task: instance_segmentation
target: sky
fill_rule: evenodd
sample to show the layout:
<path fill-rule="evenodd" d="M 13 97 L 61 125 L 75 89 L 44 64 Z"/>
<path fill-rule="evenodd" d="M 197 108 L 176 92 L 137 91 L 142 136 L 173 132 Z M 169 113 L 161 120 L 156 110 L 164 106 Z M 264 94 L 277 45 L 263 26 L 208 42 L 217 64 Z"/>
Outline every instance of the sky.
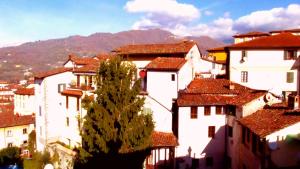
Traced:
<path fill-rule="evenodd" d="M 41 40 L 61 38 L 76 35 L 87 36 L 97 32 L 108 32 L 113 33 L 135 29 L 145 29 L 158 28 L 167 30 L 178 36 L 208 36 L 220 40 L 227 40 L 237 33 L 243 33 L 251 31 L 267 31 L 281 29 L 287 29 L 300 28 L 300 0 L 0 0 L 0 47 L 20 44 L 26 42 L 31 42 Z"/>

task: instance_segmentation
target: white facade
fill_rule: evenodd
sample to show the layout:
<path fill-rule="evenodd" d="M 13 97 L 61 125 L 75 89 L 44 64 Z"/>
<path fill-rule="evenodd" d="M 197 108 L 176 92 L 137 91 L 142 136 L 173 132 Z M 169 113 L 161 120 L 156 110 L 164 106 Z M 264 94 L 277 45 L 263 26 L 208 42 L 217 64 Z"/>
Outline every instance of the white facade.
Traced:
<path fill-rule="evenodd" d="M 19 147 L 25 143 L 28 143 L 28 136 L 34 129 L 34 124 L 27 124 L 29 125 L 14 126 L 10 127 L 0 128 L 0 149 L 7 148 L 5 147 L 12 146 L 17 146 Z"/>
<path fill-rule="evenodd" d="M 230 75 L 230 80 L 237 83 L 241 84 L 254 89 L 267 90 L 271 91 L 277 94 L 282 94 L 283 91 L 297 91 L 296 83 L 297 75 L 297 71 L 291 70 L 293 63 L 294 65 L 295 60 L 284 60 L 284 50 L 271 50 L 246 50 L 246 57 L 243 58 L 244 62 L 241 62 L 242 56 L 242 50 L 230 50 L 230 63 L 229 67 Z M 292 83 L 287 81 L 288 72 L 292 72 L 291 73 L 293 77 Z M 297 51 L 297 57 L 300 53 L 300 51 Z"/>
<path fill-rule="evenodd" d="M 150 108 L 153 114 L 153 119 L 155 123 L 155 131 L 172 132 L 172 106 L 173 102 L 178 96 L 178 91 L 186 88 L 188 84 L 192 81 L 193 77 L 192 67 L 186 62 L 179 71 L 147 71 L 147 89 L 148 95 L 146 98 L 145 107 Z"/>
<path fill-rule="evenodd" d="M 191 167 L 192 165 L 192 159 L 198 159 L 197 163 L 199 163 L 197 168 L 222 168 L 223 164 L 224 157 L 225 151 L 225 130 L 226 116 L 224 113 L 220 114 L 216 114 L 216 106 L 210 106 L 211 115 L 204 115 L 204 107 L 200 105 L 197 109 L 197 118 L 191 120 L 191 107 L 179 107 L 178 118 L 178 139 L 179 145 L 176 149 L 176 158 L 183 158 L 185 163 L 182 163 L 181 168 L 183 168 L 187 165 Z M 206 157 L 213 157 L 213 166 L 206 166 Z M 209 126 L 214 127 L 215 132 L 213 138 L 209 136 Z"/>
<path fill-rule="evenodd" d="M 62 97 L 60 92 L 63 90 L 64 85 L 68 86 L 72 79 L 76 79 L 72 72 L 68 72 L 60 73 L 55 75 L 49 76 L 42 79 L 35 80 L 35 92 L 37 104 L 35 105 L 36 119 L 36 123 L 37 149 L 40 151 L 44 150 L 45 147 L 49 141 L 56 141 L 60 140 L 64 135 L 65 121 L 65 117 L 64 119 L 66 113 L 65 108 L 65 102 L 64 97 Z M 61 89 L 59 92 L 59 85 L 60 84 Z M 61 140 L 65 143 L 64 139 Z M 73 134 L 76 135 L 76 133 Z"/>
<path fill-rule="evenodd" d="M 21 115 L 32 115 L 34 113 L 35 115 L 36 108 L 32 105 L 36 105 L 35 100 L 35 95 L 23 95 L 15 94 L 14 97 L 14 111 L 15 115 L 17 113 Z"/>

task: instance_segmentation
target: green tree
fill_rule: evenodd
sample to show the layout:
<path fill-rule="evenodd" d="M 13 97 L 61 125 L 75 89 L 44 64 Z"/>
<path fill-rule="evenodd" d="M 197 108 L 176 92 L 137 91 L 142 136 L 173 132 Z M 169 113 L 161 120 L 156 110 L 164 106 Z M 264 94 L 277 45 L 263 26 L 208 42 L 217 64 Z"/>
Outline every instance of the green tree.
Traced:
<path fill-rule="evenodd" d="M 138 96 L 141 89 L 141 80 L 136 78 L 136 68 L 132 63 L 124 62 L 118 57 L 112 57 L 109 61 L 101 62 L 96 77 L 97 88 L 95 92 L 96 96 L 96 99 L 91 101 L 86 101 L 89 99 L 84 99 L 84 105 L 87 110 L 87 114 L 85 118 L 81 134 L 83 142 L 80 151 L 81 158 L 86 160 L 89 164 L 92 160 L 105 168 L 119 168 L 120 166 L 123 168 L 139 168 L 144 160 L 147 154 L 151 145 L 151 136 L 154 126 L 151 114 L 145 114 L 141 112 L 144 104 L 144 98 L 139 96 Z"/>
<path fill-rule="evenodd" d="M 19 164 L 17 165 L 22 166 L 22 160 L 20 156 L 20 150 L 21 152 L 20 148 L 16 147 L 7 147 L 9 148 L 5 148 L 1 150 L 0 151 L 0 166 L 10 165 Z"/>

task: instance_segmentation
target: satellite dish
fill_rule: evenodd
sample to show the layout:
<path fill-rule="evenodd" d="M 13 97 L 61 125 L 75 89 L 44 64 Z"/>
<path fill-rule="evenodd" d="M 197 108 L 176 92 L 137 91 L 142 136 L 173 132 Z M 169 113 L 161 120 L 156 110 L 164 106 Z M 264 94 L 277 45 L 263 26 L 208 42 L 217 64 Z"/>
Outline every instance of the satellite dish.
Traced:
<path fill-rule="evenodd" d="M 46 169 L 54 169 L 53 165 L 52 164 L 48 164 L 43 168 Z"/>
<path fill-rule="evenodd" d="M 277 143 L 278 142 L 269 142 L 268 145 L 271 150 L 276 150 L 278 146 Z"/>

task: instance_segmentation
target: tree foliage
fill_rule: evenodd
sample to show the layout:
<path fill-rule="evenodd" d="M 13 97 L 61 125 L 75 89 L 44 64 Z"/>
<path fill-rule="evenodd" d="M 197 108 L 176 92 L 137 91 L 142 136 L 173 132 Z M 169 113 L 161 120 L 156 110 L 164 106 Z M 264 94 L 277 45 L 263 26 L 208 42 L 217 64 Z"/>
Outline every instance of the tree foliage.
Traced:
<path fill-rule="evenodd" d="M 87 114 L 85 118 L 81 135 L 83 143 L 81 153 L 82 157 L 99 158 L 108 158 L 111 160 L 119 159 L 127 154 L 132 154 L 146 150 L 151 146 L 151 136 L 154 126 L 151 114 L 143 114 L 142 110 L 144 103 L 144 98 L 138 96 L 141 89 L 141 80 L 136 78 L 136 69 L 134 64 L 122 62 L 119 57 L 112 57 L 109 61 L 101 62 L 96 78 L 97 87 L 95 92 L 96 98 L 88 103 L 86 98 L 85 101 L 85 106 L 87 109 Z"/>
<path fill-rule="evenodd" d="M 7 147 L 9 148 L 5 148 L 1 150 L 0 151 L 0 166 L 12 165 L 17 164 L 20 166 L 22 166 L 22 160 L 20 156 L 20 148 L 16 147 Z"/>

